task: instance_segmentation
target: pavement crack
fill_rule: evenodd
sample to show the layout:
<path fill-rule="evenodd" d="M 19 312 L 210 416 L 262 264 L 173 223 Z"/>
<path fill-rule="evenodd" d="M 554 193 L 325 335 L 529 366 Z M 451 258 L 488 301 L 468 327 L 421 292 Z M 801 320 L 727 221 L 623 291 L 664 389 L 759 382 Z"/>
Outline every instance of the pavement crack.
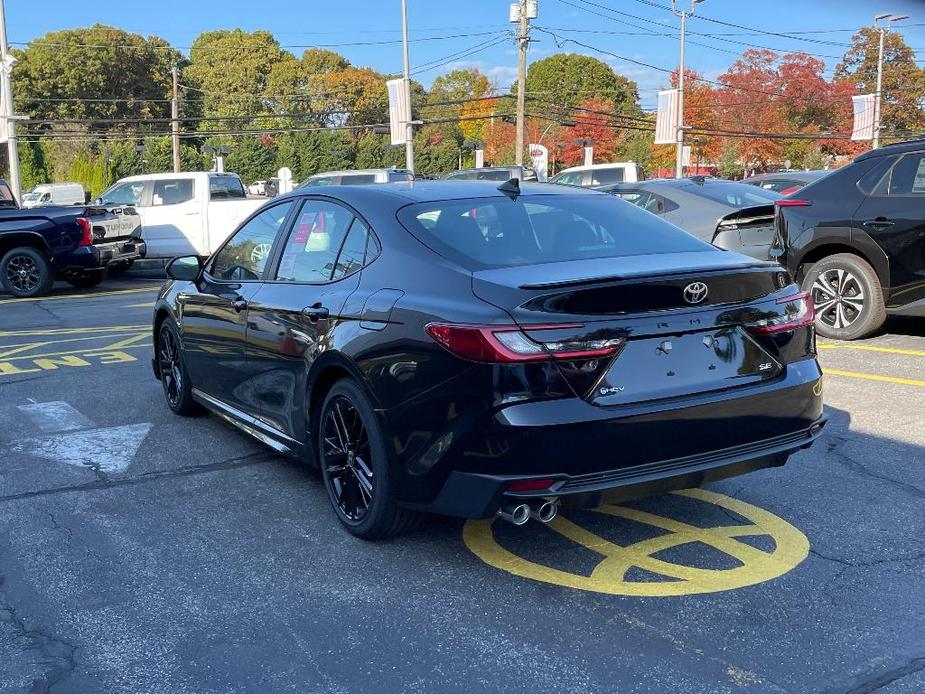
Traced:
<path fill-rule="evenodd" d="M 921 671 L 925 670 L 925 656 L 919 656 L 912 659 L 903 665 L 885 672 L 870 677 L 851 687 L 839 691 L 843 694 L 868 694 L 880 690 L 903 678 Z"/>
<path fill-rule="evenodd" d="M 67 536 L 69 544 L 73 538 L 72 531 L 70 527 L 59 524 L 55 515 L 50 511 L 46 510 L 44 511 L 49 518 L 51 522 L 54 529 L 63 531 Z"/>
<path fill-rule="evenodd" d="M 109 477 L 86 483 L 0 496 L 0 503 L 24 499 L 77 492 L 92 491 L 137 485 L 161 480 L 264 464 L 278 459 L 279 455 L 268 451 L 261 451 L 247 455 L 230 458 L 222 461 L 173 469 L 153 471 L 127 478 L 115 478 Z"/>
<path fill-rule="evenodd" d="M 910 483 L 871 471 L 866 465 L 845 452 L 844 447 L 848 442 L 847 438 L 831 433 L 826 439 L 827 450 L 848 470 L 885 482 L 918 498 L 925 499 L 925 490 Z"/>

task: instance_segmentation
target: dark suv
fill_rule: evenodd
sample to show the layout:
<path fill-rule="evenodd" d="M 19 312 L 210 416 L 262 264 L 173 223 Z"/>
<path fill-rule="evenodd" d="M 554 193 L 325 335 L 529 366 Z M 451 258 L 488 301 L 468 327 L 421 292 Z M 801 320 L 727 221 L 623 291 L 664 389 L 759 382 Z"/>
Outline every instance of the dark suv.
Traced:
<path fill-rule="evenodd" d="M 776 202 L 776 238 L 770 249 L 770 256 L 785 265 L 815 300 L 817 331 L 825 337 L 846 340 L 864 338 L 879 329 L 888 315 L 925 316 L 925 139 L 887 146 L 858 156 L 852 163 L 803 188 L 792 196 Z"/>

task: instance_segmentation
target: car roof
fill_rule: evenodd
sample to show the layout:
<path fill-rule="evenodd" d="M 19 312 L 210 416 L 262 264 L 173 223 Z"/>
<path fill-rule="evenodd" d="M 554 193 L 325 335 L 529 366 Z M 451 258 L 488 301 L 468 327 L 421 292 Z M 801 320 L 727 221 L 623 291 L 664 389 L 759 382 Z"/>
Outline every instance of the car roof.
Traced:
<path fill-rule="evenodd" d="M 121 178 L 119 181 L 132 181 L 155 180 L 186 178 L 191 178 L 195 176 L 206 175 L 218 177 L 239 177 L 238 174 L 231 172 L 207 172 L 203 171 L 197 172 L 190 172 L 171 173 L 162 173 L 140 174 Z"/>
<path fill-rule="evenodd" d="M 754 175 L 743 180 L 742 182 L 749 182 L 780 179 L 787 180 L 793 180 L 812 181 L 830 173 L 830 170 L 799 170 L 795 171 L 784 171 Z"/>
<path fill-rule="evenodd" d="M 632 166 L 637 166 L 637 162 L 618 162 L 576 166 L 564 169 L 556 174 L 557 176 L 564 173 L 580 171 L 601 170 L 611 168 L 624 168 Z"/>
<path fill-rule="evenodd" d="M 315 188 L 299 188 L 278 198 L 305 196 L 328 196 L 338 198 L 347 202 L 370 203 L 390 201 L 398 206 L 416 203 L 477 198 L 505 197 L 510 194 L 499 190 L 499 182 L 474 180 L 470 181 L 416 180 L 414 181 L 385 183 L 373 186 L 365 185 L 334 185 Z M 602 195 L 596 191 L 577 187 L 538 183 L 520 183 L 521 195 Z"/>
<path fill-rule="evenodd" d="M 341 170 L 320 172 L 306 177 L 309 179 L 325 176 L 359 174 L 392 173 L 406 174 L 411 172 L 406 169 L 384 168 L 370 168 L 368 169 L 361 169 Z"/>
<path fill-rule="evenodd" d="M 709 177 L 694 177 L 696 178 L 668 179 L 652 179 L 636 182 L 625 182 L 596 187 L 597 189 L 606 191 L 636 188 L 669 188 L 681 190 L 700 188 L 707 185 L 711 186 L 720 184 L 727 185 L 748 185 L 741 182 Z"/>
<path fill-rule="evenodd" d="M 854 159 L 854 161 L 862 161 L 876 157 L 925 150 L 925 138 L 918 138 L 920 139 L 911 140 L 889 144 L 881 147 L 861 154 Z"/>

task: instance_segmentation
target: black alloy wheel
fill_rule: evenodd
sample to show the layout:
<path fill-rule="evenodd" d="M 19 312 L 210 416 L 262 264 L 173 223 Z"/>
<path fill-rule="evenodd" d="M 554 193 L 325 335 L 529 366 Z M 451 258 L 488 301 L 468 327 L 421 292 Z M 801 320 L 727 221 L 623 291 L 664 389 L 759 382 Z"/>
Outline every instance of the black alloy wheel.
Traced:
<path fill-rule="evenodd" d="M 36 249 L 28 247 L 14 248 L 5 255 L 0 263 L 0 279 L 7 290 L 16 297 L 27 298 L 42 295 L 49 291 L 54 281 L 48 261 L 43 254 Z"/>
<path fill-rule="evenodd" d="M 183 361 L 181 347 L 176 328 L 172 320 L 166 319 L 161 326 L 158 336 L 157 351 L 157 361 L 158 369 L 167 404 L 174 413 L 185 416 L 198 413 L 201 409 L 193 399 L 188 375 Z"/>
<path fill-rule="evenodd" d="M 373 499 L 375 476 L 371 466 L 371 452 L 369 438 L 361 416 L 351 401 L 346 396 L 338 396 L 329 403 L 322 426 L 322 444 L 325 476 L 333 499 L 346 522 L 358 523 L 366 516 Z"/>
<path fill-rule="evenodd" d="M 384 435 L 370 400 L 358 383 L 348 377 L 337 382 L 327 394 L 316 423 L 318 458 L 326 491 L 338 518 L 351 534 L 366 540 L 382 539 L 403 533 L 413 528 L 419 519 L 418 514 L 399 506 L 392 496 L 387 452 Z"/>

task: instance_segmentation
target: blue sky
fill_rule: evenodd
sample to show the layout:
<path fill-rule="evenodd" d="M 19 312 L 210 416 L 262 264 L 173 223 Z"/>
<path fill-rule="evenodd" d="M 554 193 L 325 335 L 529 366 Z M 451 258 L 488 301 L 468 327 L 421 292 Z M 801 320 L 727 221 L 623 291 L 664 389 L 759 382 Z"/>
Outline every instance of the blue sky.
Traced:
<path fill-rule="evenodd" d="M 11 0 L 6 2 L 9 41 L 26 42 L 47 32 L 101 22 L 146 35 L 155 33 L 179 47 L 187 47 L 201 31 L 225 28 L 267 29 L 296 55 L 310 45 L 397 41 L 400 37 L 400 0 L 310 0 L 289 3 L 242 0 L 161 0 L 157 3 L 103 0 L 81 3 L 70 0 L 47 0 L 40 4 Z M 555 37 L 536 30 L 530 54 L 534 60 L 562 49 L 596 56 L 639 84 L 643 106 L 653 105 L 657 88 L 665 84 L 666 74 L 623 58 L 669 69 L 678 63 L 677 21 L 669 11 L 652 5 L 668 6 L 670 0 L 540 0 L 537 26 L 615 55 L 604 54 L 570 43 L 558 49 Z M 507 21 L 508 0 L 470 0 L 466 2 L 442 2 L 438 0 L 408 0 L 412 66 L 423 67 L 414 76 L 428 85 L 439 73 L 458 67 L 478 66 L 505 91 L 517 73 L 513 40 L 501 34 L 512 27 Z M 696 8 L 698 15 L 761 30 L 782 33 L 855 29 L 870 24 L 875 13 L 890 12 L 912 15 L 903 32 L 909 44 L 920 51 L 917 57 L 925 62 L 925 0 L 708 0 Z M 845 46 L 764 35 L 695 18 L 688 23 L 688 30 L 713 36 L 688 36 L 687 65 L 714 79 L 749 45 L 785 50 L 803 50 L 823 58 L 831 71 Z M 401 70 L 401 43 L 331 46 L 357 65 L 367 65 L 384 72 Z M 850 40 L 851 31 L 803 34 L 807 39 L 844 44 Z"/>

